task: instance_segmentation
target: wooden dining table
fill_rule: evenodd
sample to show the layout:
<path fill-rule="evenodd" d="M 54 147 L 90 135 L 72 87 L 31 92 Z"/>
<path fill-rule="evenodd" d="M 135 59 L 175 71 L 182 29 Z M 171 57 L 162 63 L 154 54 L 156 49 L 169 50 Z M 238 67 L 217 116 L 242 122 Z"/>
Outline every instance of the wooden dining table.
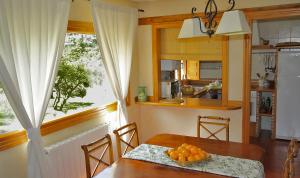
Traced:
<path fill-rule="evenodd" d="M 121 158 L 110 166 L 97 175 L 96 178 L 197 178 L 201 177 L 206 178 L 216 178 L 227 177 L 219 175 L 203 172 L 195 171 L 179 168 L 148 162 L 136 160 Z M 177 147 L 184 143 L 191 144 L 200 147 L 207 152 L 225 156 L 230 156 L 247 159 L 260 161 L 263 162 L 264 154 L 264 149 L 258 146 L 249 144 L 245 144 L 233 142 L 229 142 L 214 140 L 200 138 L 180 135 L 168 134 L 161 134 L 153 137 L 146 141 L 146 144 L 158 145 L 168 147 Z"/>

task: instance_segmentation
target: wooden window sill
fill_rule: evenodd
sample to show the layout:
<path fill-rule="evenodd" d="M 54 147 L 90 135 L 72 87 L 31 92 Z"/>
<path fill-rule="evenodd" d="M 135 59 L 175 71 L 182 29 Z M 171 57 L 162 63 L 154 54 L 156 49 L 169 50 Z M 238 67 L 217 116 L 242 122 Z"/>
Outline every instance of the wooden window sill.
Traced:
<path fill-rule="evenodd" d="M 221 110 L 237 110 L 242 108 L 242 102 L 240 101 L 228 101 L 228 104 L 224 105 L 223 105 L 221 100 L 202 99 L 196 98 L 184 98 L 182 103 L 176 103 L 160 101 L 156 102 L 155 101 L 139 102 L 136 99 L 136 103 L 142 105 L 160 106 L 175 107 L 187 108 L 202 109 Z"/>
<path fill-rule="evenodd" d="M 97 117 L 101 117 L 108 113 L 108 112 L 112 112 L 117 110 L 117 103 L 114 103 L 101 107 L 94 108 L 81 112 L 70 115 L 51 121 L 44 123 L 41 127 L 41 135 L 44 136 L 63 129 L 77 125 L 81 123 Z M 27 135 L 25 130 L 21 130 L 19 131 L 10 132 L 3 134 L 0 135 L 0 151 L 2 151 L 16 146 L 19 145 L 28 141 Z"/>

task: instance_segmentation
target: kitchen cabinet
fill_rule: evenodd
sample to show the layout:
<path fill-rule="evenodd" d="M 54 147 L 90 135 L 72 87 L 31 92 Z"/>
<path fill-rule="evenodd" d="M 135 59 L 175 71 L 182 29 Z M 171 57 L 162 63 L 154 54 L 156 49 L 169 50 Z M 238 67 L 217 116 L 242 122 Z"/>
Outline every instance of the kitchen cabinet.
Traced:
<path fill-rule="evenodd" d="M 199 61 L 197 60 L 187 60 L 187 79 L 192 80 L 198 80 L 200 79 L 199 72 Z"/>
<path fill-rule="evenodd" d="M 161 70 L 164 71 L 171 71 L 180 70 L 180 61 L 172 60 L 161 60 Z"/>

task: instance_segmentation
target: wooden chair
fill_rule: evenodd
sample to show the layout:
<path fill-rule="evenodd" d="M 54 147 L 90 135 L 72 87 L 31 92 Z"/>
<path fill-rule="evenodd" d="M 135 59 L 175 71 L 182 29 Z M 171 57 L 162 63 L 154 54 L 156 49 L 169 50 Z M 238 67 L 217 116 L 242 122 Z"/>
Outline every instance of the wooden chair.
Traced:
<path fill-rule="evenodd" d="M 297 139 L 292 139 L 289 144 L 288 147 L 288 155 L 291 155 L 292 153 L 293 157 L 297 157 L 298 150 L 299 148 Z"/>
<path fill-rule="evenodd" d="M 292 142 L 293 142 L 292 145 L 293 145 L 292 150 L 293 157 L 297 157 L 299 151 L 299 147 L 298 140 L 296 139 L 292 139 L 291 143 Z"/>
<path fill-rule="evenodd" d="M 87 145 L 82 145 L 81 148 L 83 149 L 85 157 L 86 168 L 86 172 L 87 178 L 91 178 L 96 175 L 95 174 L 100 172 L 105 168 L 109 166 L 113 163 L 114 159 L 113 156 L 112 143 L 110 135 L 107 134 L 106 136 L 98 140 Z M 107 150 L 109 150 L 108 159 L 109 159 L 109 163 L 105 162 L 104 159 Z M 91 159 L 97 162 L 96 163 L 92 171 L 91 168 L 92 164 Z M 100 151 L 100 155 L 99 153 Z"/>
<path fill-rule="evenodd" d="M 290 178 L 294 177 L 294 170 L 293 157 L 291 155 L 285 160 L 284 165 L 284 170 L 283 177 L 286 178 Z"/>
<path fill-rule="evenodd" d="M 288 155 L 288 156 L 284 163 L 284 171 L 283 178 L 293 178 L 294 176 L 294 164 L 293 157 L 292 155 Z"/>
<path fill-rule="evenodd" d="M 130 124 L 123 126 L 120 128 L 113 131 L 116 137 L 117 149 L 118 153 L 118 157 L 120 158 L 129 151 L 129 147 L 131 149 L 133 149 L 139 145 L 139 140 L 137 127 L 136 123 L 130 123 Z M 122 154 L 122 145 L 124 145 L 126 146 Z M 136 140 L 135 144 L 133 143 L 134 141 L 134 136 Z M 127 140 L 129 141 L 126 141 Z"/>
<path fill-rule="evenodd" d="M 294 157 L 298 156 L 297 155 L 298 149 L 298 141 L 296 139 L 292 139 L 289 144 L 288 146 L 287 157 L 287 158 L 284 164 L 284 173 L 283 178 L 293 178 L 295 173 L 294 170 L 295 172 L 294 165 Z"/>
<path fill-rule="evenodd" d="M 200 133 L 202 127 L 207 132 L 210 134 L 207 138 L 214 138 L 218 140 L 221 140 L 215 135 L 217 134 L 223 130 L 225 129 L 226 131 L 226 141 L 229 142 L 229 124 L 230 120 L 229 118 L 225 118 L 212 116 L 198 116 L 197 132 L 197 136 L 201 138 Z M 219 130 L 214 131 L 214 132 L 208 129 L 207 125 L 213 125 L 221 128 L 217 129 Z"/>

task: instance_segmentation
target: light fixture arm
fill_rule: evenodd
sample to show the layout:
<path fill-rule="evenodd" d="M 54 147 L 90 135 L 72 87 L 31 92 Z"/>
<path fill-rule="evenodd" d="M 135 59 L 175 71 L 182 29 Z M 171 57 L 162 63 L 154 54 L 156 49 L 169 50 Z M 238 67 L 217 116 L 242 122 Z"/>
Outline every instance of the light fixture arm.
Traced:
<path fill-rule="evenodd" d="M 199 16 L 198 16 L 194 13 L 198 10 L 197 9 L 196 7 L 193 7 L 191 13 L 192 11 L 192 17 L 194 18 L 198 18 L 200 22 L 200 31 L 203 33 L 208 33 L 208 32 L 203 30 L 202 28 L 202 24 L 200 19 Z"/>
<path fill-rule="evenodd" d="M 228 3 L 232 5 L 231 6 L 227 11 L 229 11 L 233 10 L 233 9 L 235 6 L 235 0 L 228 0 Z"/>
<path fill-rule="evenodd" d="M 218 8 L 215 2 L 215 0 L 208 0 L 208 1 L 205 8 L 204 13 L 205 16 L 207 20 L 208 21 L 204 23 L 205 28 L 206 26 L 207 31 L 204 31 L 202 28 L 202 23 L 200 23 L 200 29 L 202 33 L 207 33 L 209 36 L 210 38 L 215 32 L 215 28 L 216 28 L 218 24 L 215 18 L 218 13 Z M 226 11 L 230 11 L 234 8 L 235 4 L 235 0 L 228 0 L 228 3 L 231 5 L 230 8 Z M 195 8 L 197 7 L 193 7 L 192 10 L 192 14 L 193 18 L 199 18 L 200 20 L 200 17 L 196 16 L 195 13 L 197 9 Z"/>

